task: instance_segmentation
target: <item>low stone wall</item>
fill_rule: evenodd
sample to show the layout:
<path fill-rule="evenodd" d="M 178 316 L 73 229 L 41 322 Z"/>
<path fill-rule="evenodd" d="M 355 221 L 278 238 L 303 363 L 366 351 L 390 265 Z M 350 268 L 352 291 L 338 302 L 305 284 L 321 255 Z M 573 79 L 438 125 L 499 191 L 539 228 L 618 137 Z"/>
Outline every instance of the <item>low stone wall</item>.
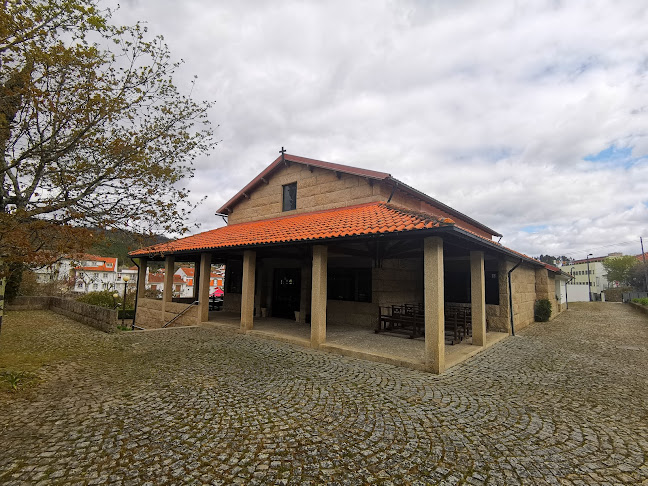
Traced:
<path fill-rule="evenodd" d="M 50 308 L 50 302 L 53 297 L 47 296 L 19 296 L 14 298 L 11 302 L 8 302 L 5 310 L 11 311 L 34 310 L 46 310 Z"/>
<path fill-rule="evenodd" d="M 359 302 L 332 300 L 327 300 L 327 321 L 331 323 L 375 329 L 378 323 L 378 314 L 379 308 L 377 304 Z"/>
<path fill-rule="evenodd" d="M 648 306 L 644 306 L 644 305 L 632 302 L 627 303 L 630 304 L 632 307 L 641 312 L 648 315 Z"/>
<path fill-rule="evenodd" d="M 135 325 L 144 328 L 158 328 L 163 326 L 163 319 L 162 306 L 163 302 L 161 300 L 144 298 L 138 298 L 136 316 L 135 321 Z"/>
<path fill-rule="evenodd" d="M 185 303 L 167 302 L 164 308 L 163 314 L 163 302 L 160 300 L 141 298 L 138 301 L 135 324 L 140 327 L 147 329 L 155 329 L 160 328 L 173 319 L 188 308 L 190 304 Z M 169 327 L 197 325 L 198 316 L 198 306 L 191 306 L 183 315 L 172 323 Z"/>
<path fill-rule="evenodd" d="M 48 310 L 65 316 L 87 325 L 108 333 L 116 332 L 118 323 L 118 314 L 117 310 L 109 309 L 92 305 L 61 297 L 47 296 L 18 296 L 7 307 L 7 311 L 32 310 Z"/>

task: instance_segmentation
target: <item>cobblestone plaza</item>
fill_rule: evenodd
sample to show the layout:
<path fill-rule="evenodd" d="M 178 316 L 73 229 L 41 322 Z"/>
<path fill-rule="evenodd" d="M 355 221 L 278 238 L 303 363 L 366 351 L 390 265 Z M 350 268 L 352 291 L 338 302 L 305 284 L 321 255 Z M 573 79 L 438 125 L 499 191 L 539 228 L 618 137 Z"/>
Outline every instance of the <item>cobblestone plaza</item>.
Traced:
<path fill-rule="evenodd" d="M 621 304 L 577 304 L 550 323 L 537 323 L 439 376 L 325 353 L 214 328 L 197 328 L 105 334 L 57 315 L 37 311 L 9 313 L 0 335 L 0 370 L 32 368 L 36 380 L 16 392 L 0 391 L 0 483 L 7 484 L 563 484 L 567 485 L 648 484 L 648 318 Z"/>

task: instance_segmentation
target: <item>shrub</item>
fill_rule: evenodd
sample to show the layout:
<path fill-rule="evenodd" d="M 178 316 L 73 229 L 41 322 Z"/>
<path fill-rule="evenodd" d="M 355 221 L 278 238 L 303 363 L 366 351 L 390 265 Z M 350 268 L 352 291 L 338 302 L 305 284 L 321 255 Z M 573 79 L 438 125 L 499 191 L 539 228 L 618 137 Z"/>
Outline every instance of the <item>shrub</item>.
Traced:
<path fill-rule="evenodd" d="M 552 310 L 551 302 L 547 299 L 542 299 L 535 302 L 535 311 L 534 313 L 535 321 L 540 322 L 547 322 L 551 316 Z"/>
<path fill-rule="evenodd" d="M 121 303 L 121 299 L 116 300 L 113 298 L 114 290 L 106 290 L 104 291 L 90 292 L 86 294 L 82 295 L 75 300 L 86 303 L 92 305 L 108 308 L 114 308 L 116 303 Z"/>
<path fill-rule="evenodd" d="M 135 315 L 135 310 L 133 309 L 126 309 L 125 311 L 121 309 L 119 309 L 118 314 L 118 319 L 134 319 Z"/>
<path fill-rule="evenodd" d="M 648 306 L 648 298 L 635 298 L 631 300 L 633 301 L 632 302 L 640 304 L 644 306 Z"/>

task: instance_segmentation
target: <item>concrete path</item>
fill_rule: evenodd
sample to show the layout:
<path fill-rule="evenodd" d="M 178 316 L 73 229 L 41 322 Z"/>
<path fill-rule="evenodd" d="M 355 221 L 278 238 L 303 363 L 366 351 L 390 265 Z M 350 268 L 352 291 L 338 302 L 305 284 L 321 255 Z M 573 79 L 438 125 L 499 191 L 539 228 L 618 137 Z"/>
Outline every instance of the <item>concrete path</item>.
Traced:
<path fill-rule="evenodd" d="M 207 328 L 175 329 L 162 332 L 107 335 L 47 312 L 15 312 L 6 317 L 0 337 L 0 371 L 31 369 L 39 380 L 16 392 L 0 391 L 0 484 L 365 484 L 560 484 L 571 485 L 648 484 L 648 318 L 622 304 L 577 304 L 551 323 L 535 324 L 440 376 L 305 349 L 288 344 Z"/>

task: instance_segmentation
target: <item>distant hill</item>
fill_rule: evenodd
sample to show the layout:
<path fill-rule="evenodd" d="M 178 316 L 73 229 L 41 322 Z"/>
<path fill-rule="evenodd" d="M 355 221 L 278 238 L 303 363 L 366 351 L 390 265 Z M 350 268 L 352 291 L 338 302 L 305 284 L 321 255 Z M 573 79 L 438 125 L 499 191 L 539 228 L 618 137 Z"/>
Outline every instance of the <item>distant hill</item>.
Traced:
<path fill-rule="evenodd" d="M 133 264 L 128 255 L 128 252 L 144 247 L 169 241 L 170 239 L 160 235 L 150 236 L 145 236 L 123 230 L 96 230 L 97 242 L 92 245 L 87 252 L 98 255 L 118 258 L 118 265 L 132 266 Z"/>

